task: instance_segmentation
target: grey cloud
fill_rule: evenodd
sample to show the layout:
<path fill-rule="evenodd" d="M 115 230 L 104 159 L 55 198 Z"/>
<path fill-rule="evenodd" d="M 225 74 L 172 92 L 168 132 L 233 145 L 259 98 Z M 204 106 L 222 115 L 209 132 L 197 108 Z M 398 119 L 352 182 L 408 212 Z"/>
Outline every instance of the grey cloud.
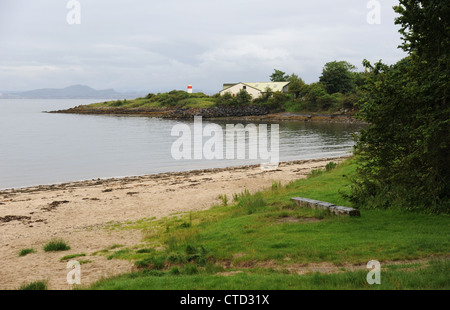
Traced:
<path fill-rule="evenodd" d="M 86 84 L 98 88 L 132 89 L 148 91 L 182 89 L 190 82 L 194 87 L 211 93 L 220 90 L 222 82 L 267 79 L 275 68 L 291 73 L 297 73 L 308 82 L 317 81 L 324 63 L 334 60 L 346 60 L 359 67 L 364 58 L 374 61 L 382 59 L 390 64 L 398 60 L 405 55 L 396 48 L 400 43 L 400 36 L 393 22 L 395 15 L 391 8 L 397 1 L 380 0 L 382 7 L 382 24 L 370 25 L 366 23 L 367 1 L 355 0 L 331 1 L 295 1 L 237 0 L 221 1 L 205 0 L 131 1 L 81 0 L 81 25 L 68 25 L 66 21 L 67 8 L 65 0 L 44 0 L 36 1 L 14 0 L 1 0 L 0 5 L 0 79 L 0 90 L 24 90 L 42 87 L 63 87 L 73 84 Z"/>

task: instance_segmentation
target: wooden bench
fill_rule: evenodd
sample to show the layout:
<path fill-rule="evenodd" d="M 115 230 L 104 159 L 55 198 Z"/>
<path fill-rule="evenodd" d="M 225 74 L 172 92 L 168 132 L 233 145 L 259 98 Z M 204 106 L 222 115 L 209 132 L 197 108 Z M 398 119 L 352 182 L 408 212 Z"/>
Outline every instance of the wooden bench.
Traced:
<path fill-rule="evenodd" d="M 292 202 L 293 200 L 297 205 L 302 206 L 303 206 L 315 209 L 326 209 L 330 210 L 330 212 L 337 215 L 360 216 L 360 211 L 356 209 L 342 206 L 338 206 L 331 203 L 316 200 L 305 198 L 297 197 L 291 198 Z"/>

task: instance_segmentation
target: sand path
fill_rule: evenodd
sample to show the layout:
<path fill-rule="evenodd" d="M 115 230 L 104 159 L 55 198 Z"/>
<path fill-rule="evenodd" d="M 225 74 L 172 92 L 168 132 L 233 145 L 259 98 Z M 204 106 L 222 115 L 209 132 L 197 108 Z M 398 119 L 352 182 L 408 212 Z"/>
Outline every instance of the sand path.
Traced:
<path fill-rule="evenodd" d="M 139 230 L 113 231 L 102 228 L 109 223 L 119 223 L 153 217 L 160 218 L 177 213 L 207 209 L 220 202 L 217 195 L 225 194 L 229 197 L 246 189 L 252 192 L 267 187 L 279 181 L 283 184 L 304 177 L 313 169 L 323 168 L 329 161 L 340 162 L 345 158 L 329 158 L 281 163 L 276 171 L 262 171 L 259 166 L 251 166 L 220 169 L 212 169 L 117 179 L 85 181 L 48 186 L 40 186 L 15 190 L 0 190 L 0 289 L 17 289 L 21 284 L 42 280 L 47 280 L 49 289 L 56 290 L 73 288 L 67 282 L 67 261 L 59 261 L 64 255 L 83 253 L 87 256 L 76 259 L 92 261 L 81 266 L 81 275 L 82 285 L 88 285 L 104 277 L 133 270 L 133 264 L 127 261 L 114 259 L 109 261 L 104 256 L 92 254 L 115 245 L 131 246 L 141 243 L 142 235 Z M 62 238 L 72 247 L 68 252 L 44 252 L 42 246 L 54 237 Z M 22 257 L 18 255 L 19 251 L 26 248 L 34 248 L 37 252 Z"/>

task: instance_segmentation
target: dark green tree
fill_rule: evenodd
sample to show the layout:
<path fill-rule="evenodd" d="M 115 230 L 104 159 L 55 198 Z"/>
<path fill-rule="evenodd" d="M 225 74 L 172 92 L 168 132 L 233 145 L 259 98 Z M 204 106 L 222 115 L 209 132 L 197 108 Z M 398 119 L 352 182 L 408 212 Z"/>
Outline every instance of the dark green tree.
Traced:
<path fill-rule="evenodd" d="M 241 89 L 234 99 L 234 104 L 237 106 L 247 105 L 251 103 L 252 101 L 252 95 L 248 93 L 245 89 Z"/>
<path fill-rule="evenodd" d="M 325 87 L 328 93 L 331 94 L 339 92 L 344 94 L 352 91 L 355 86 L 354 81 L 354 77 L 352 71 L 356 69 L 356 67 L 349 63 L 345 61 L 335 61 L 326 63 L 323 69 L 322 74 L 319 80 Z"/>
<path fill-rule="evenodd" d="M 351 199 L 356 205 L 378 207 L 397 207 L 410 210 L 420 209 L 438 213 L 450 213 L 450 164 L 450 106 L 448 102 L 449 76 L 449 7 L 447 1 L 434 0 L 422 1 L 400 0 L 399 5 L 393 8 L 400 15 L 395 22 L 401 26 L 400 32 L 403 36 L 403 42 L 401 46 L 410 55 L 394 65 L 388 66 L 380 62 L 373 65 L 364 60 L 364 66 L 373 73 L 367 80 L 367 95 L 361 103 L 360 117 L 369 123 L 368 127 L 362 131 L 355 148 L 359 160 L 357 174 L 352 187 Z"/>
<path fill-rule="evenodd" d="M 292 74 L 288 77 L 287 81 L 290 82 L 288 89 L 288 91 L 289 93 L 294 95 L 294 99 L 295 98 L 299 97 L 302 92 L 303 91 L 306 84 L 305 83 L 301 78 L 294 74 Z"/>
<path fill-rule="evenodd" d="M 222 95 L 218 95 L 216 98 L 216 105 L 219 106 L 229 106 L 234 105 L 234 97 L 228 92 L 227 92 Z"/>
<path fill-rule="evenodd" d="M 274 73 L 270 76 L 270 80 L 274 82 L 287 82 L 289 77 L 286 73 L 280 70 L 274 69 Z"/>

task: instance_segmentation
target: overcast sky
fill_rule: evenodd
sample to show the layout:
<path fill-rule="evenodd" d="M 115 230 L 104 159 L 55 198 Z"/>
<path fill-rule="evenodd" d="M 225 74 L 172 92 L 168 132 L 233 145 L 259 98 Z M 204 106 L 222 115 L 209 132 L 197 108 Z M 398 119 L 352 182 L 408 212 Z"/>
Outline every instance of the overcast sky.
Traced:
<path fill-rule="evenodd" d="M 275 69 L 297 74 L 308 83 L 318 81 L 325 62 L 337 60 L 347 60 L 361 70 L 364 57 L 373 63 L 381 59 L 391 65 L 407 55 L 396 47 L 401 43 L 398 26 L 394 25 L 395 14 L 392 8 L 398 2 L 391 0 L 377 0 L 381 5 L 380 24 L 369 24 L 366 17 L 373 9 L 366 7 L 370 0 L 270 0 L 157 0 L 79 0 L 81 24 L 69 24 L 66 17 L 71 10 L 66 7 L 68 0 L 0 0 L 0 90 L 14 91 L 41 88 L 61 88 L 76 84 L 88 85 L 96 89 L 114 88 L 119 91 L 137 91 L 156 92 L 184 89 L 191 83 L 195 91 L 202 91 L 212 94 L 221 90 L 223 83 L 244 81 L 249 82 L 267 81 Z"/>

